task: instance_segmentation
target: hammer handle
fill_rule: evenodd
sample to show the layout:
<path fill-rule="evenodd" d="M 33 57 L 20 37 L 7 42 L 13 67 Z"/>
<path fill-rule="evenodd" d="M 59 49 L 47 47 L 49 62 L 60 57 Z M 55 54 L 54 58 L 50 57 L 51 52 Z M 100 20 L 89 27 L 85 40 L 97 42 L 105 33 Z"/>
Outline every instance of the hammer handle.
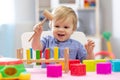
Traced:
<path fill-rule="evenodd" d="M 43 21 L 38 25 L 43 25 L 47 19 L 48 18 L 44 18 Z M 30 38 L 28 41 L 30 42 L 35 35 L 36 33 L 35 31 L 34 33 Z"/>

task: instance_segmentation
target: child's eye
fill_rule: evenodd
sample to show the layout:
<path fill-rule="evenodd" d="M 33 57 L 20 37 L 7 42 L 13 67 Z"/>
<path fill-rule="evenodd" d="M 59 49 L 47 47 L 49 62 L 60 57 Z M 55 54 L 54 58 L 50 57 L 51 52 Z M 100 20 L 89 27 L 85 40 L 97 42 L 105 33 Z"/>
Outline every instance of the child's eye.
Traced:
<path fill-rule="evenodd" d="M 55 28 L 59 28 L 59 26 L 55 26 Z"/>
<path fill-rule="evenodd" d="M 67 29 L 70 27 L 66 26 L 63 28 Z"/>

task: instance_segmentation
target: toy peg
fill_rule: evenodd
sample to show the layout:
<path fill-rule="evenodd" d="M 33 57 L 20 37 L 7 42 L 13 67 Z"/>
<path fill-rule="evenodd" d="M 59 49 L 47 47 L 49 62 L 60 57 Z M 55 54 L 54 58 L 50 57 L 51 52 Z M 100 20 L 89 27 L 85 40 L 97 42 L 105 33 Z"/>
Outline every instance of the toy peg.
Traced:
<path fill-rule="evenodd" d="M 64 50 L 64 54 L 65 64 L 65 68 L 64 66 L 65 70 L 65 73 L 68 73 L 69 71 L 69 48 L 65 48 Z"/>
<path fill-rule="evenodd" d="M 56 61 L 59 57 L 59 48 L 58 47 L 54 47 L 54 58 Z"/>
<path fill-rule="evenodd" d="M 50 59 L 50 48 L 46 48 L 45 51 L 45 59 Z M 45 63 L 48 64 L 50 63 Z"/>
<path fill-rule="evenodd" d="M 30 60 L 31 59 L 30 50 L 28 48 L 26 51 L 26 56 L 27 60 Z M 30 64 L 32 62 L 27 61 L 27 64 Z"/>
<path fill-rule="evenodd" d="M 53 15 L 47 10 L 44 10 L 43 14 L 45 17 L 42 22 L 39 23 L 39 25 L 43 25 L 47 19 L 52 20 L 53 19 Z M 29 40 L 29 42 L 30 42 L 32 38 L 33 38 L 36 33 L 36 31 L 31 37 Z"/>
<path fill-rule="evenodd" d="M 36 60 L 39 60 L 41 58 L 42 54 L 40 51 L 41 50 L 36 50 Z M 40 65 L 42 63 L 37 62 L 36 65 Z"/>
<path fill-rule="evenodd" d="M 23 48 L 19 48 L 21 49 L 17 49 L 17 58 L 19 59 L 23 59 Z"/>
<path fill-rule="evenodd" d="M 31 60 L 33 57 L 33 52 L 32 48 L 30 48 L 30 52 Z"/>

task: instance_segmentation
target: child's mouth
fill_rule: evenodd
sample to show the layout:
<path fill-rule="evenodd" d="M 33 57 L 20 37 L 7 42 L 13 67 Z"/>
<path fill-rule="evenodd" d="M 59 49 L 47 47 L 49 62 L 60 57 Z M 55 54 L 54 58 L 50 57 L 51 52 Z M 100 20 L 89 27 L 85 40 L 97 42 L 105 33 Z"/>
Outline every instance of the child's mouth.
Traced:
<path fill-rule="evenodd" d="M 59 37 L 61 37 L 65 36 L 65 34 L 58 34 Z"/>

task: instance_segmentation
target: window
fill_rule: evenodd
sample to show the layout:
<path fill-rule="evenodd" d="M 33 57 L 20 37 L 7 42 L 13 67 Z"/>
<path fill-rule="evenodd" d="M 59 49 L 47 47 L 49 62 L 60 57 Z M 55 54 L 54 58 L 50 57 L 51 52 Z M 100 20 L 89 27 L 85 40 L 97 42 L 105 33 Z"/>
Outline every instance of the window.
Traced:
<path fill-rule="evenodd" d="M 14 0 L 0 0 L 0 24 L 9 24 L 14 23 Z"/>

